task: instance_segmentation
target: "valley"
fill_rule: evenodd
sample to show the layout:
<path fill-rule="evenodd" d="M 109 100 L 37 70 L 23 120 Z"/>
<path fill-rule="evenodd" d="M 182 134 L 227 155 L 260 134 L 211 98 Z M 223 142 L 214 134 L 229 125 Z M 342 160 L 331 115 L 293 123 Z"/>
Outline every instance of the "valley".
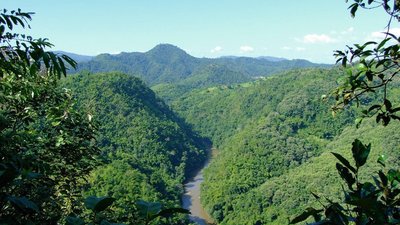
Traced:
<path fill-rule="evenodd" d="M 55 3 L 48 0 L 34 3 L 16 0 L 5 2 L 0 19 L 0 225 L 277 225 L 292 224 L 307 225 L 400 224 L 400 82 L 400 29 L 396 28 L 400 20 L 400 1 L 380 0 L 347 0 L 347 13 L 340 3 L 312 0 L 303 2 L 265 1 L 116 1 L 112 3 L 88 1 Z M 376 14 L 366 16 L 359 11 L 380 11 Z M 31 23 L 36 11 L 38 19 Z"/>
<path fill-rule="evenodd" d="M 120 118 L 106 127 L 112 132 L 121 132 L 102 136 L 109 164 L 120 167 L 121 162 L 127 162 L 125 169 L 131 167 L 147 178 L 135 182 L 145 182 L 156 189 L 148 193 L 138 192 L 135 196 L 146 196 L 169 205 L 178 206 L 182 195 L 183 207 L 192 210 L 190 220 L 203 225 L 211 219 L 219 224 L 283 224 L 310 204 L 316 204 L 309 192 L 316 191 L 327 196 L 340 196 L 340 186 L 336 185 L 338 178 L 334 173 L 327 174 L 323 171 L 334 172 L 328 152 L 339 152 L 345 155 L 349 137 L 348 133 L 356 133 L 354 122 L 360 112 L 358 108 L 350 108 L 332 117 L 329 107 L 333 104 L 333 100 L 320 98 L 334 89 L 337 81 L 345 72 L 339 68 L 315 65 L 311 68 L 285 68 L 274 74 L 255 72 L 267 76 L 256 79 L 233 66 L 203 65 L 203 69 L 187 69 L 195 64 L 199 68 L 202 63 L 192 63 L 198 60 L 169 45 L 161 45 L 144 54 L 134 53 L 130 56 L 125 53 L 115 56 L 103 56 L 117 65 L 126 56 L 135 58 L 150 55 L 164 55 L 146 63 L 155 66 L 161 59 L 175 62 L 165 62 L 158 69 L 164 71 L 173 71 L 175 67 L 197 72 L 187 72 L 183 79 L 169 77 L 167 82 L 154 78 L 149 74 L 136 74 L 148 82 L 155 93 L 143 86 L 132 88 L 129 83 L 132 75 L 113 73 L 107 75 L 89 74 L 85 76 L 93 80 L 83 82 L 84 73 L 71 76 L 77 81 L 69 87 L 88 87 L 102 77 L 109 77 L 86 97 L 78 95 L 78 99 L 90 99 L 99 103 L 98 94 L 111 97 L 117 94 L 123 96 L 132 95 L 147 103 L 119 103 L 114 100 L 101 100 L 103 105 L 96 109 L 97 114 L 105 109 L 109 116 L 99 116 L 100 123 L 114 118 Z M 135 131 L 139 124 L 150 120 L 146 117 L 136 118 L 140 114 L 129 116 L 130 111 L 149 110 L 153 111 L 155 121 L 171 118 L 183 131 L 180 135 L 170 131 L 171 127 L 158 128 L 151 122 L 153 128 L 147 125 Z M 93 185 L 99 190 L 92 189 L 91 194 L 118 193 L 111 189 L 100 188 L 96 182 L 108 183 L 107 170 L 102 169 L 94 173 Z M 206 156 L 206 148 L 211 145 L 219 149 L 219 153 L 208 166 L 182 187 L 183 181 L 189 178 L 190 171 L 196 171 L 209 160 Z M 383 153 L 396 156 L 394 149 L 397 145 L 386 145 L 383 138 L 374 143 L 378 150 L 373 154 Z M 372 137 L 367 130 L 382 130 L 369 121 L 368 129 L 360 135 L 368 140 Z M 148 147 L 142 145 L 149 142 L 161 147 L 153 152 L 160 155 L 149 161 L 153 154 Z M 132 63 L 131 68 L 132 74 L 139 73 L 142 67 Z M 99 90 L 111 82 L 115 87 L 111 93 L 108 88 Z M 94 58 L 82 67 L 99 62 Z M 319 189 L 320 182 L 325 182 L 326 189 Z M 149 136 L 144 134 L 152 129 L 156 132 Z M 119 113 L 115 114 L 121 106 L 128 107 Z M 114 141 L 108 140 L 107 136 L 120 138 Z M 130 120 L 142 122 L 128 125 Z M 397 140 L 398 135 L 394 133 L 390 137 Z M 157 177 L 157 183 L 152 183 L 153 176 Z M 113 81 L 121 75 L 125 79 Z M 162 167 L 163 175 L 156 175 Z M 299 179 L 311 180 L 304 184 Z M 109 103 L 116 105 L 107 110 Z M 259 61 L 262 71 L 264 61 Z M 239 59 L 250 61 L 253 66 L 253 59 Z M 171 160 L 171 167 L 164 167 Z M 85 93 L 75 88 L 76 93 Z M 247 68 L 245 63 L 239 68 Z M 146 167 L 141 169 L 142 161 Z M 397 128 L 388 128 L 391 132 Z M 182 217 L 174 221 L 182 221 Z M 392 95 L 398 94 L 395 90 Z"/>

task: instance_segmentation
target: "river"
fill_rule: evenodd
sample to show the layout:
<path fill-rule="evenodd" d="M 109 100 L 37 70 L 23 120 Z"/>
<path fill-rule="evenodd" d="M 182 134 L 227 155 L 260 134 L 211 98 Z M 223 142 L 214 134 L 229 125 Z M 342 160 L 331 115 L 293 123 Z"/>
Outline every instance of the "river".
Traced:
<path fill-rule="evenodd" d="M 188 209 L 191 213 L 189 216 L 190 220 L 200 225 L 205 225 L 214 224 L 212 219 L 204 209 L 201 204 L 200 199 L 200 186 L 204 179 L 203 176 L 203 171 L 207 166 L 210 162 L 210 160 L 216 155 L 216 150 L 212 149 L 210 154 L 206 162 L 201 170 L 191 179 L 184 185 L 185 193 L 182 197 L 182 202 L 183 208 Z"/>

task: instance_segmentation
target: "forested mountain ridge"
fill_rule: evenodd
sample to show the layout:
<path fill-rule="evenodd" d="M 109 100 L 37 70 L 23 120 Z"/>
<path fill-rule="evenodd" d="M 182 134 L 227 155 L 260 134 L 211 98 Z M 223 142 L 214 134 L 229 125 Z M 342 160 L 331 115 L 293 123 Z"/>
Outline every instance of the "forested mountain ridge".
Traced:
<path fill-rule="evenodd" d="M 117 199 L 116 208 L 116 221 L 122 221 L 128 214 L 131 219 L 137 217 L 135 202 L 139 199 L 162 202 L 166 207 L 180 207 L 180 197 L 183 193 L 183 183 L 189 173 L 201 165 L 205 161 L 207 143 L 191 131 L 189 127 L 172 112 L 164 102 L 160 99 L 139 79 L 132 76 L 113 72 L 115 73 L 91 74 L 84 73 L 71 76 L 63 83 L 64 86 L 72 89 L 78 101 L 78 107 L 88 110 L 99 124 L 99 130 L 97 139 L 105 164 L 96 169 L 91 175 L 91 187 L 87 193 L 98 196 L 109 196 Z M 182 223 L 183 217 L 176 223 Z"/>
<path fill-rule="evenodd" d="M 219 154 L 205 171 L 205 181 L 202 188 L 202 201 L 206 209 L 221 224 L 280 224 L 287 223 L 288 219 L 305 207 L 311 200 L 309 189 L 297 188 L 301 178 L 300 173 L 315 173 L 312 183 L 308 188 L 315 187 L 315 183 L 322 182 L 331 185 L 329 194 L 339 193 L 341 185 L 333 185 L 337 180 L 324 180 L 324 175 L 314 172 L 319 165 L 331 165 L 332 159 L 326 156 L 328 151 L 336 151 L 343 153 L 350 143 L 343 140 L 352 137 L 350 133 L 360 133 L 354 130 L 354 122 L 357 112 L 351 109 L 332 117 L 329 107 L 331 103 L 322 101 L 321 96 L 330 92 L 336 85 L 336 80 L 345 72 L 335 67 L 334 69 L 309 69 L 289 71 L 252 82 L 229 86 L 221 86 L 192 91 L 172 101 L 171 106 L 176 111 L 199 132 L 204 136 L 210 137 L 219 150 Z M 285 194 L 286 183 L 293 184 L 293 190 L 296 194 Z M 372 133 L 365 128 L 365 140 L 372 140 Z M 384 148 L 396 157 L 395 151 L 396 145 Z M 290 179 L 295 176 L 297 180 L 280 183 L 280 179 Z M 380 146 L 386 146 L 378 138 L 373 144 Z M 271 186 L 270 182 L 279 182 L 279 185 Z M 368 98 L 361 101 L 370 102 L 374 99 Z M 271 192 L 270 197 L 262 198 Z M 263 189 L 270 186 L 271 190 Z M 285 176 L 288 172 L 292 175 Z"/>
<path fill-rule="evenodd" d="M 292 120 L 292 129 L 297 131 L 304 126 L 303 123 L 307 123 L 310 126 L 317 126 L 312 123 L 316 116 L 320 116 L 323 107 L 324 111 L 324 122 L 329 127 L 341 127 L 340 123 L 346 123 L 352 122 L 351 112 L 341 115 L 343 122 L 338 118 L 334 120 L 340 124 L 332 123 L 329 111 L 329 104 L 321 102 L 321 95 L 326 94 L 334 87 L 336 79 L 342 71 L 338 69 L 324 70 L 326 69 L 305 69 L 303 70 L 294 70 L 285 72 L 266 78 L 251 82 L 228 86 L 218 86 L 195 90 L 178 98 L 171 102 L 171 107 L 191 124 L 193 124 L 195 129 L 203 135 L 209 137 L 213 140 L 214 145 L 219 146 L 228 138 L 248 125 L 253 123 L 262 118 L 267 117 L 269 113 L 284 110 L 285 114 L 284 117 L 297 116 L 296 120 Z M 318 135 L 331 139 L 334 135 L 329 130 L 318 128 Z"/>
<path fill-rule="evenodd" d="M 119 71 L 140 77 L 151 86 L 163 83 L 176 83 L 199 73 L 206 67 L 213 65 L 226 67 L 235 73 L 239 73 L 249 81 L 255 77 L 265 76 L 290 69 L 299 68 L 322 67 L 328 67 L 328 65 L 320 64 L 315 64 L 305 60 L 271 60 L 267 57 L 254 58 L 246 57 L 224 57 L 212 59 L 210 58 L 197 58 L 188 54 L 183 50 L 175 46 L 168 44 L 161 44 L 144 53 L 137 52 L 116 54 L 118 55 L 102 54 L 97 56 L 90 61 L 82 63 L 78 66 L 78 71 L 86 70 L 93 73 L 100 72 Z M 224 84 L 230 84 L 227 80 Z"/>
<path fill-rule="evenodd" d="M 371 175 L 378 176 L 375 172 L 383 168 L 376 162 L 380 155 L 385 155 L 389 157 L 386 163 L 390 168 L 399 169 L 398 161 L 399 155 L 398 149 L 400 141 L 400 134 L 397 132 L 400 128 L 400 124 L 392 124 L 386 128 L 376 124 L 375 120 L 367 120 L 362 127 L 358 129 L 354 126 L 349 126 L 345 128 L 339 136 L 324 146 L 322 154 L 297 167 L 292 167 L 289 170 L 267 180 L 262 184 L 247 192 L 230 199 L 229 203 L 223 206 L 225 211 L 224 217 L 220 224 L 263 224 L 267 224 L 276 225 L 287 224 L 289 220 L 311 206 L 320 206 L 316 199 L 311 193 L 334 200 L 344 197 L 342 187 L 343 182 L 335 168 L 337 161 L 331 152 L 338 153 L 349 158 L 351 157 L 351 142 L 356 138 L 361 140 L 365 143 L 371 143 L 372 147 L 370 158 L 367 163 L 367 167 L 361 171 L 362 175 L 361 180 L 372 182 Z M 326 203 L 325 198 L 322 202 Z M 207 208 L 211 211 L 214 209 Z"/>

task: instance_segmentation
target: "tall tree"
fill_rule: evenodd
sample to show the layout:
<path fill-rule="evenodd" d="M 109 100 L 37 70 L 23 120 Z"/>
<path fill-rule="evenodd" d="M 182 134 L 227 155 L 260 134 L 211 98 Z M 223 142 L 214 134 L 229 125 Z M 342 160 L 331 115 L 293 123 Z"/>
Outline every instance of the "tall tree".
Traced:
<path fill-rule="evenodd" d="M 392 103 L 399 104 L 396 100 L 390 100 L 390 86 L 397 78 L 400 71 L 400 38 L 391 32 L 391 28 L 394 21 L 400 22 L 400 0 L 354 0 L 349 8 L 352 17 L 354 17 L 359 8 L 368 9 L 382 8 L 389 16 L 383 40 L 379 42 L 369 41 L 362 45 L 356 44 L 345 51 L 336 51 L 337 61 L 347 68 L 347 76 L 342 79 L 333 94 L 338 102 L 332 107 L 335 112 L 356 101 L 357 105 L 363 104 L 368 107 L 363 113 L 363 117 L 375 117 L 377 123 L 381 122 L 385 126 L 393 120 L 400 120 L 400 116 L 396 115 L 400 108 Z M 314 219 L 314 224 L 332 224 L 336 225 L 359 224 L 400 224 L 400 174 L 399 170 L 385 168 L 385 155 L 378 157 L 378 163 L 383 166 L 370 181 L 361 180 L 362 174 L 360 170 L 366 163 L 371 150 L 371 144 L 364 144 L 357 138 L 352 144 L 352 153 L 354 164 L 338 153 L 332 153 L 338 161 L 336 168 L 345 185 L 343 186 L 344 198 L 343 202 L 338 202 L 328 199 L 324 200 L 315 194 L 313 195 L 323 207 L 322 209 L 308 208 L 300 215 L 294 218 L 290 223 L 294 224 L 307 220 L 311 215 Z M 372 103 L 365 98 L 375 92 L 379 97 L 377 103 Z M 362 118 L 357 121 L 361 123 Z"/>
<path fill-rule="evenodd" d="M 66 75 L 68 68 L 75 67 L 76 63 L 68 56 L 56 54 L 45 50 L 53 45 L 46 39 L 35 39 L 29 36 L 14 32 L 16 28 L 30 29 L 29 23 L 33 13 L 24 12 L 19 9 L 11 11 L 5 9 L 0 12 L 0 142 L 0 224 L 55 224 L 65 215 L 75 210 L 77 196 L 84 177 L 94 166 L 93 158 L 98 152 L 94 140 L 95 126 L 91 120 L 91 116 L 80 112 L 74 107 L 74 101 L 69 90 L 59 88 L 58 83 L 62 76 Z"/>
<path fill-rule="evenodd" d="M 388 14 L 388 22 L 386 26 L 386 30 L 382 32 L 383 38 L 380 42 L 370 41 L 363 44 L 356 44 L 344 51 L 336 51 L 337 63 L 340 62 L 345 67 L 347 67 L 347 75 L 340 80 L 338 87 L 333 94 L 338 102 L 331 108 L 335 111 L 342 109 L 354 101 L 358 104 L 364 104 L 368 106 L 363 112 L 363 117 L 371 117 L 376 116 L 376 121 L 381 122 L 386 126 L 392 119 L 400 120 L 396 112 L 400 111 L 400 106 L 397 102 L 390 98 L 389 93 L 390 86 L 393 80 L 398 79 L 398 75 L 400 71 L 400 36 L 396 36 L 392 31 L 393 24 L 400 21 L 400 1 L 396 0 L 354 0 L 349 8 L 352 17 L 354 17 L 360 8 L 371 10 L 381 8 Z M 370 104 L 366 97 L 373 93 L 378 93 L 380 101 L 375 104 Z M 360 118 L 359 122 L 363 121 Z"/>

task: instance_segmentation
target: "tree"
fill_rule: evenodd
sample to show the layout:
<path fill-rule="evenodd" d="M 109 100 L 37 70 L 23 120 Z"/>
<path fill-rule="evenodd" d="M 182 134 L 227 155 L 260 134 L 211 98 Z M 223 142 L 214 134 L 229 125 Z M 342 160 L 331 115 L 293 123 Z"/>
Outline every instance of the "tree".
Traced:
<path fill-rule="evenodd" d="M 376 117 L 376 122 L 381 122 L 385 126 L 393 120 L 400 120 L 396 113 L 400 110 L 399 106 L 395 107 L 390 99 L 389 92 L 390 87 L 395 81 L 400 70 L 400 38 L 391 32 L 392 21 L 400 21 L 400 1 L 396 0 L 352 0 L 355 2 L 349 6 L 351 17 L 355 17 L 358 8 L 369 9 L 382 8 L 389 16 L 384 39 L 379 43 L 371 41 L 361 45 L 357 44 L 345 51 L 336 51 L 335 55 L 345 68 L 347 66 L 347 76 L 340 82 L 338 87 L 333 94 L 338 102 L 332 107 L 335 112 L 356 101 L 358 107 L 359 103 L 367 105 L 369 109 L 363 110 L 363 117 Z M 371 150 L 371 144 L 365 145 L 357 139 L 352 144 L 352 152 L 354 164 L 339 154 L 331 153 L 337 158 L 336 169 L 347 187 L 343 187 L 344 199 L 342 203 L 325 198 L 325 202 L 320 196 L 313 194 L 323 207 L 322 209 L 309 208 L 304 212 L 290 221 L 291 225 L 307 220 L 311 215 L 314 219 L 314 224 L 333 224 L 338 225 L 357 224 L 400 224 L 400 170 L 385 169 L 385 160 L 386 156 L 382 155 L 377 161 L 384 167 L 372 178 L 373 182 L 367 181 L 363 182 L 360 178 L 360 168 L 364 166 Z M 371 103 L 365 100 L 371 93 L 375 93 L 379 96 L 378 103 Z M 361 122 L 362 118 L 358 120 L 358 126 Z"/>
<path fill-rule="evenodd" d="M 392 119 L 400 120 L 400 117 L 396 114 L 400 109 L 399 105 L 394 106 L 388 94 L 388 90 L 400 71 L 400 38 L 391 32 L 392 25 L 395 21 L 400 22 L 400 1 L 396 0 L 352 0 L 355 2 L 349 6 L 351 17 L 355 17 L 356 13 L 360 8 L 367 9 L 372 9 L 381 8 L 387 13 L 389 18 L 385 33 L 383 32 L 384 38 L 381 42 L 370 41 L 363 44 L 356 44 L 344 51 L 336 51 L 337 63 L 341 63 L 347 70 L 347 76 L 340 79 L 338 87 L 333 94 L 337 101 L 332 108 L 335 112 L 341 109 L 355 101 L 357 105 L 366 103 L 368 106 L 368 102 L 364 97 L 368 94 L 377 93 L 379 96 L 379 102 L 375 104 L 369 105 L 367 109 L 363 111 L 363 117 L 371 117 L 376 116 L 376 121 L 381 122 L 386 126 Z M 358 122 L 362 122 L 361 118 Z"/>
<path fill-rule="evenodd" d="M 35 39 L 29 36 L 14 32 L 15 28 L 30 28 L 29 22 L 33 13 L 25 12 L 19 10 L 8 11 L 4 8 L 0 15 L 0 150 L 0 224 L 54 224 L 68 214 L 76 210 L 79 203 L 80 187 L 84 182 L 84 178 L 95 166 L 93 157 L 99 152 L 94 141 L 96 127 L 91 119 L 91 115 L 84 114 L 74 107 L 74 101 L 69 90 L 59 88 L 58 84 L 61 77 L 66 75 L 68 68 L 75 67 L 76 63 L 68 56 L 56 54 L 45 50 L 53 45 L 46 39 Z"/>

